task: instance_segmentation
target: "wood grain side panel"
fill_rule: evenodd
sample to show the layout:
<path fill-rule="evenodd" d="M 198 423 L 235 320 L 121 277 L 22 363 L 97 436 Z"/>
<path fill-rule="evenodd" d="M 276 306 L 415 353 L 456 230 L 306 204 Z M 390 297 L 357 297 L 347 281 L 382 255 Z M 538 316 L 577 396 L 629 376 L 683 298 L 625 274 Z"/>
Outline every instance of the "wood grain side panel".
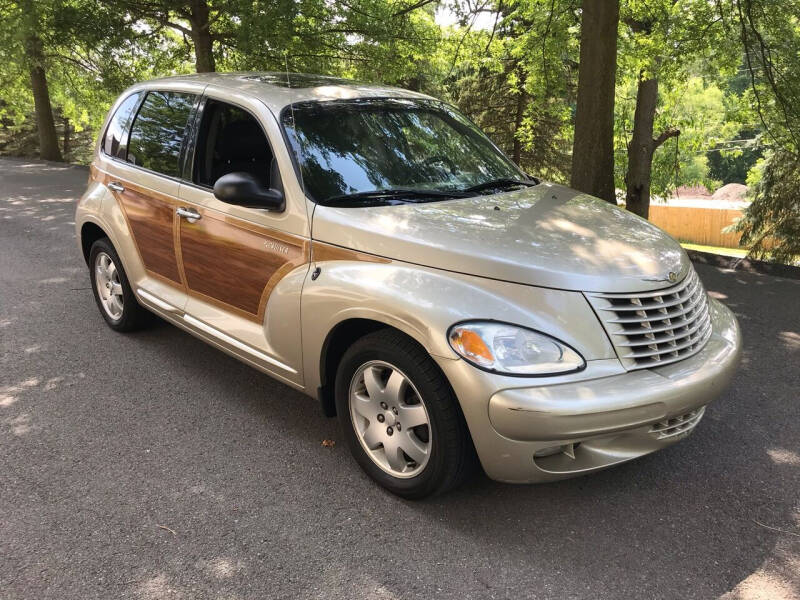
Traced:
<path fill-rule="evenodd" d="M 123 179 L 118 179 L 98 169 L 93 163 L 90 167 L 90 179 L 105 185 L 112 181 L 121 181 L 126 189 L 123 193 L 111 192 L 119 202 L 143 264 L 148 274 L 170 285 L 177 284 L 184 288 L 184 280 L 180 272 L 180 262 L 176 247 L 174 220 L 177 218 L 174 211 L 177 205 L 177 199 L 136 185 Z"/>
<path fill-rule="evenodd" d="M 313 241 L 313 261 L 317 262 L 334 261 L 350 261 L 365 262 L 390 263 L 391 260 L 379 256 L 361 252 L 329 244 L 323 242 Z"/>
<path fill-rule="evenodd" d="M 182 284 L 175 247 L 173 229 L 175 214 L 175 203 L 133 189 L 127 185 L 124 192 L 116 194 L 126 215 L 133 236 L 146 269 L 164 277 L 178 285 Z"/>
<path fill-rule="evenodd" d="M 190 293 L 212 300 L 256 320 L 262 320 L 268 294 L 277 282 L 273 279 L 276 275 L 281 276 L 295 267 L 308 261 L 307 243 L 302 239 L 237 220 L 211 210 L 201 210 L 202 219 L 192 224 L 182 219 L 180 226 L 180 242 L 184 273 Z"/>

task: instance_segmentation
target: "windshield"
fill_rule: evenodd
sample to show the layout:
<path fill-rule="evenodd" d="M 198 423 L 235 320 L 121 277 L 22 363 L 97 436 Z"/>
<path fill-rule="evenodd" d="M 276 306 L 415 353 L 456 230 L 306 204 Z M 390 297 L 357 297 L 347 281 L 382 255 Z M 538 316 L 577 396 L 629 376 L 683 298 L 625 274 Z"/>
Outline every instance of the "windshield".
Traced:
<path fill-rule="evenodd" d="M 282 112 L 282 123 L 300 168 L 306 192 L 313 200 L 325 204 L 346 204 L 346 198 L 356 195 L 366 198 L 372 192 L 392 191 L 395 198 L 405 193 L 418 199 L 432 191 L 430 200 L 454 197 L 493 181 L 524 182 L 527 178 L 473 123 L 450 107 L 434 100 L 384 99 L 347 100 L 298 102 Z"/>

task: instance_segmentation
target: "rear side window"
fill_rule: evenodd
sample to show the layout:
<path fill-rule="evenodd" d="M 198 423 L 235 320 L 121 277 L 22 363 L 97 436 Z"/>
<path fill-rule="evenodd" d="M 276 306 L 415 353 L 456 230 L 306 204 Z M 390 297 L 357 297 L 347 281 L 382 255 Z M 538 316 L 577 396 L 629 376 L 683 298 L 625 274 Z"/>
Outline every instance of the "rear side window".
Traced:
<path fill-rule="evenodd" d="M 196 99 L 196 95 L 179 92 L 148 92 L 131 128 L 127 157 L 128 162 L 168 176 L 176 177 L 180 176 L 179 159 L 189 117 Z"/>
<path fill-rule="evenodd" d="M 110 156 L 118 158 L 125 159 L 127 143 L 126 136 L 132 117 L 141 97 L 141 92 L 137 92 L 126 98 L 119 106 L 111 120 L 107 128 L 103 144 L 103 152 Z"/>

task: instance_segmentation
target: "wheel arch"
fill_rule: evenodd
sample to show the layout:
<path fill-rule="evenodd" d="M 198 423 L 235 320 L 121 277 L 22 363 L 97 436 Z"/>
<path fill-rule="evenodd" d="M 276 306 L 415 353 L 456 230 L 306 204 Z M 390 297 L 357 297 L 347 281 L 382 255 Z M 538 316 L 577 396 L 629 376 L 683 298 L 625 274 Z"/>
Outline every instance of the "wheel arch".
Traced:
<path fill-rule="evenodd" d="M 96 223 L 92 221 L 87 221 L 82 224 L 80 231 L 80 244 L 84 259 L 87 265 L 89 264 L 89 256 L 92 245 L 98 240 L 103 238 L 107 238 L 111 239 L 108 233 Z"/>
<path fill-rule="evenodd" d="M 335 375 L 342 357 L 348 348 L 357 340 L 367 334 L 380 329 L 387 328 L 397 329 L 384 322 L 369 318 L 354 317 L 346 319 L 338 323 L 329 331 L 322 344 L 319 360 L 319 378 L 320 384 L 316 392 L 324 414 L 329 417 L 336 416 L 334 392 Z"/>
<path fill-rule="evenodd" d="M 417 343 L 427 352 L 429 351 L 422 342 L 410 333 L 385 321 L 372 317 L 359 317 L 346 318 L 338 322 L 327 334 L 322 344 L 319 357 L 319 378 L 320 384 L 317 390 L 317 395 L 324 413 L 328 417 L 336 416 L 334 393 L 335 376 L 340 362 L 344 354 L 350 346 L 363 336 L 381 329 L 387 329 L 395 331 Z"/>

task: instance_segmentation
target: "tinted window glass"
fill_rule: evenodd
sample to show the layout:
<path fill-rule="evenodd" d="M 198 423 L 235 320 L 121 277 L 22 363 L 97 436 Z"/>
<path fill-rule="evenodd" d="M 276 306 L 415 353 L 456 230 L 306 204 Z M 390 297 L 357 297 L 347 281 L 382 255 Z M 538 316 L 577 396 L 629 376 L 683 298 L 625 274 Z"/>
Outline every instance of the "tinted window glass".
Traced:
<path fill-rule="evenodd" d="M 107 129 L 103 146 L 103 150 L 107 155 L 124 159 L 126 152 L 126 142 L 125 138 L 134 112 L 139 101 L 141 93 L 135 93 L 125 99 L 119 106 L 111 120 Z"/>
<path fill-rule="evenodd" d="M 282 122 L 301 168 L 304 184 L 312 198 L 321 202 L 342 195 L 400 188 L 420 190 L 457 191 L 498 179 L 523 179 L 527 178 L 508 158 L 504 156 L 474 124 L 453 109 L 439 102 L 401 99 L 359 99 L 355 100 L 298 103 L 283 111 Z"/>
<path fill-rule="evenodd" d="M 170 176 L 179 176 L 179 166 L 178 162 L 185 131 L 189 116 L 195 101 L 195 95 L 176 92 L 148 92 L 131 128 L 127 159 L 130 163 Z"/>
<path fill-rule="evenodd" d="M 245 172 L 251 174 L 263 184 L 275 187 L 271 180 L 272 153 L 265 134 L 257 120 L 249 113 L 241 108 L 209 99 L 203 111 L 203 116 L 197 142 L 194 176 L 194 182 L 212 188 L 216 180 L 224 175 L 235 172 Z"/>

